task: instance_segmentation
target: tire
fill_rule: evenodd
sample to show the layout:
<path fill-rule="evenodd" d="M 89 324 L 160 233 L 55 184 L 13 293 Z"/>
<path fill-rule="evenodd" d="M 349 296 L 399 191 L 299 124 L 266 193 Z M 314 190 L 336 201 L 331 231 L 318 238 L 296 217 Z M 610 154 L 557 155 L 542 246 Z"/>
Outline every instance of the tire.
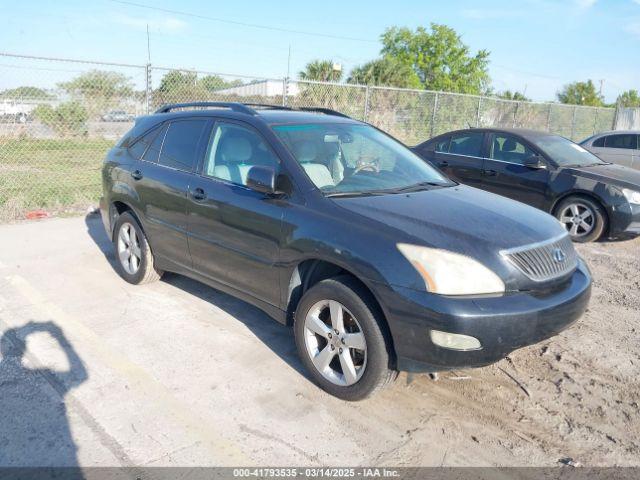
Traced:
<path fill-rule="evenodd" d="M 295 313 L 294 328 L 296 344 L 302 362 L 310 373 L 312 380 L 321 388 L 332 395 L 347 401 L 357 401 L 369 397 L 393 381 L 397 376 L 397 372 L 391 368 L 391 344 L 382 315 L 368 292 L 354 279 L 348 276 L 340 276 L 319 282 L 304 294 Z M 332 313 L 342 310 L 343 326 L 337 335 Z M 320 319 L 322 324 L 309 320 L 310 318 Z M 316 364 L 327 366 L 322 371 Z M 313 332 L 308 326 L 313 325 Z M 325 361 L 331 356 L 330 362 Z"/>
<path fill-rule="evenodd" d="M 154 258 L 145 235 L 136 218 L 130 212 L 123 212 L 117 219 L 114 228 L 113 241 L 116 257 L 116 270 L 123 279 L 132 284 L 139 285 L 148 283 L 159 280 L 164 273 L 154 267 Z"/>
<path fill-rule="evenodd" d="M 607 216 L 605 211 L 599 203 L 586 196 L 573 195 L 563 199 L 555 209 L 555 216 L 565 228 L 574 242 L 585 243 L 595 241 L 601 237 L 605 231 L 607 226 Z"/>

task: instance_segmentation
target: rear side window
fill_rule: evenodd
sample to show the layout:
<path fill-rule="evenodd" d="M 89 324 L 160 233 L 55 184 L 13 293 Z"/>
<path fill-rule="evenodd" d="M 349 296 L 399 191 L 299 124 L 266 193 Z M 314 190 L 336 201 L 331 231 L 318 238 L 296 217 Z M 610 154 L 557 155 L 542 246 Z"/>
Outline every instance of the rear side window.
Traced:
<path fill-rule="evenodd" d="M 137 140 L 134 144 L 130 146 L 128 150 L 131 155 L 132 156 L 137 159 L 141 159 L 143 155 L 149 146 L 153 141 L 159 132 L 160 128 L 156 127 L 150 131 Z"/>
<path fill-rule="evenodd" d="M 157 163 L 162 145 L 166 134 L 167 129 L 167 125 L 164 125 L 160 130 L 151 143 L 144 154 L 143 160 L 148 162 Z"/>
<path fill-rule="evenodd" d="M 206 120 L 196 119 L 191 120 L 183 120 L 171 122 L 165 135 L 158 164 L 185 171 L 192 171 L 197 161 L 197 157 L 198 145 L 206 124 Z"/>
<path fill-rule="evenodd" d="M 636 135 L 628 134 L 618 134 L 616 135 L 610 135 L 605 137 L 605 147 L 610 148 L 637 149 L 637 144 Z"/>
<path fill-rule="evenodd" d="M 452 136 L 449 148 L 448 153 L 462 155 L 478 157 L 482 157 L 482 147 L 484 136 L 483 132 L 471 132 Z"/>
<path fill-rule="evenodd" d="M 452 137 L 447 137 L 437 142 L 435 146 L 435 152 L 442 153 L 447 153 L 449 150 L 449 146 L 451 138 Z"/>

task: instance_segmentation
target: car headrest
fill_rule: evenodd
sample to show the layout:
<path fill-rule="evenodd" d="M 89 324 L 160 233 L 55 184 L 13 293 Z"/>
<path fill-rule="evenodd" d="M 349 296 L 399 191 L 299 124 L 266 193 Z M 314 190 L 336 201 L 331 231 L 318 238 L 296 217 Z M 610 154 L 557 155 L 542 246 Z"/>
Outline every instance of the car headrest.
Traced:
<path fill-rule="evenodd" d="M 244 162 L 250 159 L 252 156 L 253 151 L 252 146 L 249 140 L 242 136 L 237 135 L 233 135 L 222 139 L 222 144 L 220 148 L 221 155 L 223 160 L 230 163 L 237 163 Z"/>
<path fill-rule="evenodd" d="M 293 146 L 294 154 L 299 163 L 307 163 L 315 161 L 318 153 L 316 146 L 313 142 L 309 141 L 297 141 Z"/>
<path fill-rule="evenodd" d="M 517 146 L 516 142 L 513 138 L 507 137 L 504 142 L 501 150 L 510 152 L 516 150 Z"/>

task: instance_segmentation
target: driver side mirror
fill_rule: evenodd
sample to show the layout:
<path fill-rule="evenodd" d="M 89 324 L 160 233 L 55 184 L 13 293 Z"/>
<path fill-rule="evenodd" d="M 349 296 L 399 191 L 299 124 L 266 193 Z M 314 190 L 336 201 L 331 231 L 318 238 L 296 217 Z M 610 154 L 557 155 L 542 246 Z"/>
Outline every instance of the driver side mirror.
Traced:
<path fill-rule="evenodd" d="M 543 157 L 539 155 L 532 155 L 524 160 L 523 165 L 528 168 L 535 169 L 543 169 L 547 168 L 545 163 Z"/>
<path fill-rule="evenodd" d="M 266 195 L 279 195 L 284 193 L 278 185 L 283 183 L 278 181 L 278 177 L 274 168 L 267 166 L 254 166 L 247 172 L 246 186 L 251 189 Z"/>

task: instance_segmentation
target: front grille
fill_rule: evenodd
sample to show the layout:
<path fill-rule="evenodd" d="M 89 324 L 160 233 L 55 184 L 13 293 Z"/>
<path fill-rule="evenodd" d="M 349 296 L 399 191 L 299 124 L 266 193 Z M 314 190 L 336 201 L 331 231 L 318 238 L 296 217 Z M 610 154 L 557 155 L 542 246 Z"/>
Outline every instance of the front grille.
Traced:
<path fill-rule="evenodd" d="M 577 268 L 578 257 L 571 240 L 568 235 L 564 235 L 560 238 L 555 238 L 547 241 L 501 251 L 501 254 L 530 279 L 539 282 L 551 280 L 561 277 L 573 272 Z"/>

